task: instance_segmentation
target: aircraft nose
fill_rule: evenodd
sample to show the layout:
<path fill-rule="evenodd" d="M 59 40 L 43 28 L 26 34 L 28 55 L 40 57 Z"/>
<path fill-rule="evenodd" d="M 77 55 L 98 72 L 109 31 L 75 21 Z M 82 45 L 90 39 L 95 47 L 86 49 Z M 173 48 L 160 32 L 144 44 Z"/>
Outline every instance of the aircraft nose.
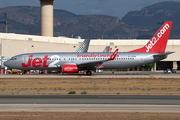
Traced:
<path fill-rule="evenodd" d="M 3 66 L 8 66 L 9 62 L 9 60 L 3 63 L 5 65 Z"/>

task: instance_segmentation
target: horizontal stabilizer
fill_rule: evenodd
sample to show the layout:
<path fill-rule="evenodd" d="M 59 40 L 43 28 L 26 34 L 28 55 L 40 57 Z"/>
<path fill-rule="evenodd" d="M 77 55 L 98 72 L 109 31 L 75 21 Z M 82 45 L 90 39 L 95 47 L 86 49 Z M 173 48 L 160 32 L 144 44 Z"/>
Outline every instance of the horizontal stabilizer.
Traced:
<path fill-rule="evenodd" d="M 159 53 L 152 55 L 155 56 L 163 56 L 168 55 L 174 53 L 174 52 L 169 51 L 164 53 Z"/>

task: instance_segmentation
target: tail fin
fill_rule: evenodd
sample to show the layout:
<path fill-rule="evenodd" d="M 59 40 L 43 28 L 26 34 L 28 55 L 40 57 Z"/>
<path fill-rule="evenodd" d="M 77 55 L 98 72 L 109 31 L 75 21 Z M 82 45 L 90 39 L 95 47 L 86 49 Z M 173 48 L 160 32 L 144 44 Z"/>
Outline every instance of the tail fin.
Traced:
<path fill-rule="evenodd" d="M 90 40 L 91 39 L 85 39 L 81 44 L 77 50 L 74 52 L 81 53 L 87 52 L 89 46 Z"/>
<path fill-rule="evenodd" d="M 169 36 L 172 24 L 172 21 L 166 21 L 158 31 L 145 46 L 141 48 L 130 51 L 128 52 L 139 52 L 154 53 L 164 53 L 167 45 L 167 43 Z"/>
<path fill-rule="evenodd" d="M 114 53 L 113 53 L 109 59 L 110 60 L 114 60 L 117 55 L 119 49 L 116 49 Z"/>
<path fill-rule="evenodd" d="M 112 50 L 112 48 L 110 48 L 108 52 L 111 52 Z"/>
<path fill-rule="evenodd" d="M 102 51 L 104 52 L 108 52 L 110 48 L 110 46 L 106 46 L 106 48 Z"/>

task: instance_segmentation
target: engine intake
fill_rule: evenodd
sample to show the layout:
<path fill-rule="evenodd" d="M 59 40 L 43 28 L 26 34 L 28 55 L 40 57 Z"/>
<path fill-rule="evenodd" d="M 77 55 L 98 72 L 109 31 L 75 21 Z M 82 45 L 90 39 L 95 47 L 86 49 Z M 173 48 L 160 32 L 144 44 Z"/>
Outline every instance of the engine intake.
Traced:
<path fill-rule="evenodd" d="M 62 65 L 62 73 L 78 73 L 79 72 L 78 67 L 77 65 Z"/>

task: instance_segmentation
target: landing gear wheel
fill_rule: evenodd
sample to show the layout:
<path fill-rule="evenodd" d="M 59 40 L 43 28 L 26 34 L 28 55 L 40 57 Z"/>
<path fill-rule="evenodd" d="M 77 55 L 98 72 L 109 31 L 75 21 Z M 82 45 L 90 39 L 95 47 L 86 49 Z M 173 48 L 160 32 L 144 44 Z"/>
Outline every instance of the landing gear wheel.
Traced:
<path fill-rule="evenodd" d="M 92 73 L 89 69 L 86 73 L 86 75 L 91 75 Z"/>

